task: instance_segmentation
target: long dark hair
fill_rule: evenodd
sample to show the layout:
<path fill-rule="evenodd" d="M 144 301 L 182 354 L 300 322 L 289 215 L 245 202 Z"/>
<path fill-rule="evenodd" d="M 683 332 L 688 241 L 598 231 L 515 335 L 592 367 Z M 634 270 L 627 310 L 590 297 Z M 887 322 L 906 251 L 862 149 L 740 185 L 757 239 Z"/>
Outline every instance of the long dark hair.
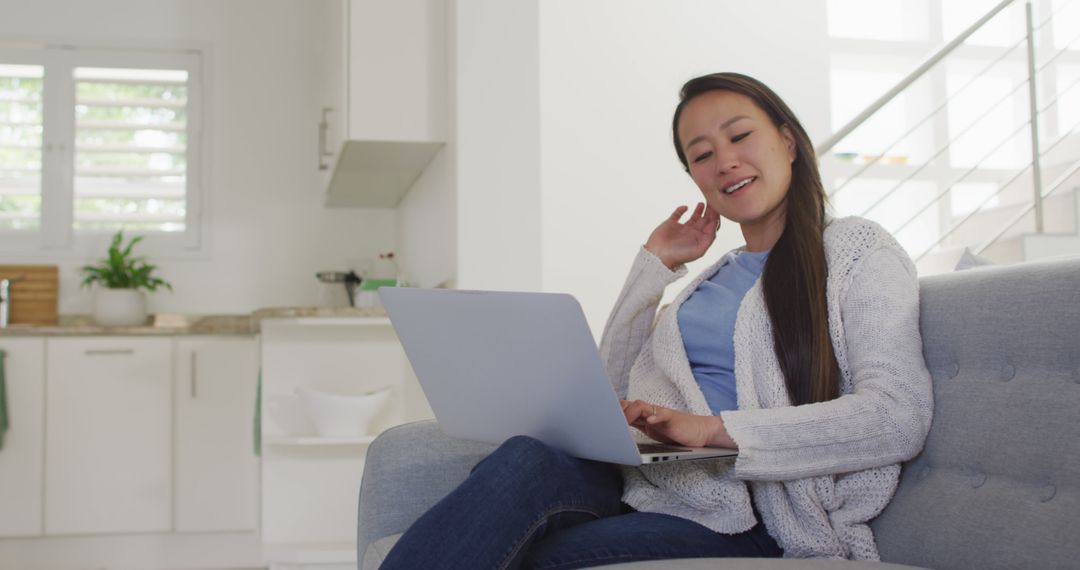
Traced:
<path fill-rule="evenodd" d="M 762 287 L 773 330 L 774 351 L 784 375 L 790 399 L 794 405 L 831 400 L 839 396 L 839 371 L 829 333 L 826 288 L 827 267 L 823 239 L 826 197 L 818 168 L 814 149 L 806 132 L 794 114 L 776 93 L 756 79 L 736 73 L 717 73 L 692 79 L 683 86 L 672 123 L 674 147 L 685 170 L 689 171 L 688 161 L 682 148 L 678 130 L 679 119 L 688 102 L 702 93 L 719 90 L 735 92 L 748 97 L 769 116 L 777 129 L 787 126 L 796 142 L 796 156 L 792 166 L 791 184 L 786 197 L 786 213 L 783 233 L 772 249 L 762 273 Z"/>

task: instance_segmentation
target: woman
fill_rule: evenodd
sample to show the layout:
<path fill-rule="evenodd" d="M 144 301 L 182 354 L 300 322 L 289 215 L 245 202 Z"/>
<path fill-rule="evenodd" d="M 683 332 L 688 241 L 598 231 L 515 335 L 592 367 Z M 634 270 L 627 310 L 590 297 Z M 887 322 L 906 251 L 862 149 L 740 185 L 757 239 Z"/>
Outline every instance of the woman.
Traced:
<path fill-rule="evenodd" d="M 675 152 L 705 198 L 683 222 L 687 207 L 680 207 L 652 233 L 638 255 L 605 329 L 600 351 L 629 423 L 662 442 L 739 448 L 737 461 L 673 462 L 628 469 L 572 458 L 527 437 L 512 438 L 479 464 L 463 484 L 413 524 L 389 554 L 383 568 L 575 568 L 639 560 L 698 557 L 769 556 L 878 559 L 868 522 L 882 511 L 895 490 L 901 462 L 919 453 L 929 428 L 932 408 L 930 379 L 922 357 L 916 272 L 906 253 L 879 225 L 855 218 L 826 221 L 825 196 L 810 140 L 790 109 L 765 85 L 741 74 L 721 73 L 692 79 L 684 87 L 672 122 Z M 685 264 L 703 256 L 713 242 L 721 216 L 739 224 L 747 245 L 727 254 L 691 282 L 668 308 L 656 312 L 664 287 L 686 274 Z"/>

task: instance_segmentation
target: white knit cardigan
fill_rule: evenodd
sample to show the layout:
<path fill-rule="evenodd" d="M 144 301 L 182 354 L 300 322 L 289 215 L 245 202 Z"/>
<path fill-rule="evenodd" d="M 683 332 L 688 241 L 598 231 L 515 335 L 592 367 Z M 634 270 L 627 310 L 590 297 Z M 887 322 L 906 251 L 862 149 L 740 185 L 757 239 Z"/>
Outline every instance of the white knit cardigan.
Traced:
<path fill-rule="evenodd" d="M 833 220 L 823 233 L 828 267 L 827 296 L 830 335 L 841 374 L 841 397 L 827 402 L 792 407 L 773 347 L 772 331 L 760 280 L 748 291 L 738 310 L 734 339 L 738 410 L 720 413 L 726 428 L 741 450 L 736 461 L 704 461 L 665 463 L 624 469 L 624 501 L 639 511 L 663 513 L 690 519 L 718 532 L 732 534 L 748 530 L 756 523 L 747 482 L 767 530 L 789 557 L 878 560 L 877 547 L 867 522 L 879 514 L 896 491 L 901 461 L 914 457 L 922 448 L 932 417 L 931 381 L 922 355 L 917 275 L 909 256 L 882 227 L 858 217 Z M 733 254 L 727 254 L 686 286 L 670 306 L 656 313 L 664 288 L 687 273 L 684 266 L 673 272 L 642 247 L 608 321 L 601 343 L 601 354 L 617 395 L 701 415 L 712 415 L 691 371 L 676 318 L 680 305 Z"/>

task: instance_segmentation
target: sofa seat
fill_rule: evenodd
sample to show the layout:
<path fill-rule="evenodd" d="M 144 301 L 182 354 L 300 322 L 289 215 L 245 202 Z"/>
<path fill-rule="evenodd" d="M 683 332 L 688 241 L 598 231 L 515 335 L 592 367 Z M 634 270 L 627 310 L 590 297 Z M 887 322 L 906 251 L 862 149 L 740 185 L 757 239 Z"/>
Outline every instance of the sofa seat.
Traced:
<path fill-rule="evenodd" d="M 801 569 L 933 568 L 939 570 L 1080 569 L 1080 390 L 1080 258 L 974 269 L 920 279 L 920 322 L 925 360 L 933 380 L 935 411 L 930 433 L 920 455 L 905 463 L 894 499 L 871 524 L 882 559 L 890 564 L 855 563 L 842 561 L 698 559 L 615 565 L 620 568 Z M 383 552 L 420 515 L 454 488 L 494 446 L 446 437 L 433 421 L 398 427 L 384 432 L 369 448 L 359 499 L 358 557 L 373 556 L 363 570 L 375 569 Z"/>
<path fill-rule="evenodd" d="M 677 566 L 679 570 L 925 570 L 918 567 L 896 564 L 825 560 L 730 558 L 679 559 Z M 369 546 L 360 567 L 364 569 L 375 569 L 379 567 L 390 550 L 400 537 L 400 533 L 379 539 Z M 671 560 L 626 563 L 602 566 L 601 568 L 625 570 L 669 570 L 674 566 Z"/>

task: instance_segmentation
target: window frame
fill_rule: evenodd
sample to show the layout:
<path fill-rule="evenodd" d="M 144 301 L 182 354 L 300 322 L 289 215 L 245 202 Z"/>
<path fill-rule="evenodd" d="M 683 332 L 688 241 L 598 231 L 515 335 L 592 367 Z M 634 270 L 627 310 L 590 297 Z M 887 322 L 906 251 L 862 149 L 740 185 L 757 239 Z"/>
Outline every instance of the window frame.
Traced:
<path fill-rule="evenodd" d="M 114 231 L 90 229 L 74 230 L 75 90 L 74 69 L 83 67 L 185 70 L 188 74 L 186 114 L 185 230 L 181 232 L 139 230 L 132 232 L 145 237 L 139 248 L 143 255 L 171 258 L 204 257 L 207 249 L 205 235 L 206 220 L 205 193 L 209 185 L 208 72 L 209 51 L 206 47 L 110 46 L 23 43 L 16 45 L 0 45 L 0 62 L 22 65 L 44 66 L 41 195 L 41 211 L 38 231 L 0 229 L 0 254 L 44 254 L 51 259 L 84 259 L 90 256 L 100 256 Z"/>

